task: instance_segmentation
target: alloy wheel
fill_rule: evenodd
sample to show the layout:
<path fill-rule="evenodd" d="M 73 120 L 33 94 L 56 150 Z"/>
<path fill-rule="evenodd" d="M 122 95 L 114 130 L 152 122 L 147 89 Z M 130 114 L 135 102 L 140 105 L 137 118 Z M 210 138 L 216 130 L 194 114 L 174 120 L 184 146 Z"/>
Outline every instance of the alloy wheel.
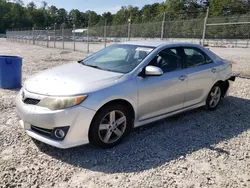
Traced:
<path fill-rule="evenodd" d="M 127 123 L 127 119 L 123 112 L 117 110 L 113 110 L 104 116 L 104 117 L 99 125 L 99 129 L 98 133 L 99 137 L 104 143 L 109 144 L 116 142 L 117 140 L 121 138 L 124 133 L 126 129 Z"/>
<path fill-rule="evenodd" d="M 221 90 L 219 86 L 215 86 L 211 92 L 210 95 L 210 99 L 209 104 L 211 108 L 215 108 L 218 104 L 220 100 L 221 96 Z"/>

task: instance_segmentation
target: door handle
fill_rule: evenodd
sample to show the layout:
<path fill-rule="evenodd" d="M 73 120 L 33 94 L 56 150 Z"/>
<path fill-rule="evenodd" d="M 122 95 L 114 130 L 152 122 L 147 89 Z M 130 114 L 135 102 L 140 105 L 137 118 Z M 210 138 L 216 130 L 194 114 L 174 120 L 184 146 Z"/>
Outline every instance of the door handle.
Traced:
<path fill-rule="evenodd" d="M 212 69 L 211 70 L 212 73 L 216 73 L 216 68 L 214 68 Z"/>
<path fill-rule="evenodd" d="M 182 81 L 183 81 L 188 77 L 185 75 L 181 75 L 178 79 Z"/>

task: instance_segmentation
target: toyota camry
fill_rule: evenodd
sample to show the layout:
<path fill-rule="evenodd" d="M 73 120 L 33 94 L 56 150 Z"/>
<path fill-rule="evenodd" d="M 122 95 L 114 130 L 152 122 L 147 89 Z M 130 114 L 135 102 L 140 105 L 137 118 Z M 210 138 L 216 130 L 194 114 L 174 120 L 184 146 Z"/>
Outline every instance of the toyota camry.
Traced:
<path fill-rule="evenodd" d="M 124 137 L 128 136 L 134 127 L 140 126 L 189 110 L 204 106 L 208 110 L 215 110 L 222 99 L 227 96 L 230 87 L 235 78 L 232 74 L 232 65 L 227 61 L 220 58 L 208 49 L 196 44 L 184 43 L 174 43 L 163 41 L 138 41 L 116 44 L 108 47 L 84 59 L 59 66 L 37 74 L 27 80 L 17 97 L 16 102 L 17 112 L 20 118 L 20 124 L 29 136 L 44 143 L 60 148 L 68 148 L 90 143 L 103 148 L 111 147 L 121 142 Z"/>

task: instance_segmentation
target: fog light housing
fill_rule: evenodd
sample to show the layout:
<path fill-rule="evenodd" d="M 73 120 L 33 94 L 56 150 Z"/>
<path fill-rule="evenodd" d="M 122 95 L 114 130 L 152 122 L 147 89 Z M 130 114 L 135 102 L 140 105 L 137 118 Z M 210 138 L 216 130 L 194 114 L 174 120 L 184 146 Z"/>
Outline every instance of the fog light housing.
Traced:
<path fill-rule="evenodd" d="M 54 139 L 59 140 L 64 140 L 64 138 L 65 138 L 67 133 L 69 129 L 69 127 L 56 127 L 58 128 L 54 128 L 52 135 L 54 138 Z"/>
<path fill-rule="evenodd" d="M 56 129 L 54 133 L 57 138 L 60 139 L 64 138 L 65 136 L 65 132 L 61 129 Z"/>

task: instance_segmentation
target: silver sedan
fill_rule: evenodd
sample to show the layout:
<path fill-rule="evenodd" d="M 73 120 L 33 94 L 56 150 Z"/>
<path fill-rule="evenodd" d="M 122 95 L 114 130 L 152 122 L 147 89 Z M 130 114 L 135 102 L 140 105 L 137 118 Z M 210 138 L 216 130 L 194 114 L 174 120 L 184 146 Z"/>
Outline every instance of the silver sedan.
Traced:
<path fill-rule="evenodd" d="M 209 110 L 216 109 L 222 98 L 227 96 L 230 85 L 236 79 L 232 74 L 232 65 L 227 61 L 222 59 L 207 49 L 199 45 L 184 43 L 173 43 L 161 41 L 143 42 L 126 42 L 110 46 L 84 59 L 47 70 L 32 77 L 26 81 L 16 100 L 17 111 L 21 119 L 20 124 L 30 137 L 59 148 L 68 148 L 84 144 L 91 143 L 100 147 L 111 147 L 117 144 L 130 133 L 133 128 L 171 116 L 185 111 L 204 106 Z"/>

